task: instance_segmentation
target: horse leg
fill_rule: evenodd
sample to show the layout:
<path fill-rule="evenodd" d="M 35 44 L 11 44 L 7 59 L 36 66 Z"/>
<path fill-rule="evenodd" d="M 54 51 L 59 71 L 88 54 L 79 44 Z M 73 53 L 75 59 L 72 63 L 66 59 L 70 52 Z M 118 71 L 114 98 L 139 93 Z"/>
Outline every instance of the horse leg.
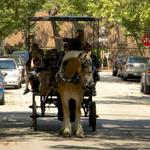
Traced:
<path fill-rule="evenodd" d="M 61 132 L 64 137 L 70 137 L 72 132 L 71 129 L 70 115 L 69 106 L 69 100 L 65 99 L 62 99 L 62 103 L 63 113 L 63 121 L 61 129 Z"/>
<path fill-rule="evenodd" d="M 81 122 L 81 101 L 79 100 L 80 101 L 76 101 L 76 116 L 75 121 L 76 135 L 78 137 L 84 137 L 84 132 Z"/>

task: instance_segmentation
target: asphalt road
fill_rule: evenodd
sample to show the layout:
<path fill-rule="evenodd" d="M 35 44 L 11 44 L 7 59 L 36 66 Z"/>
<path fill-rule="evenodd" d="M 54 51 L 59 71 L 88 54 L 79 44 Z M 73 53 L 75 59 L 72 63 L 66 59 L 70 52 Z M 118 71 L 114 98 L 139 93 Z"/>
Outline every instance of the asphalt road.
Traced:
<path fill-rule="evenodd" d="M 74 135 L 70 138 L 64 138 L 59 135 L 58 132 L 61 125 L 61 122 L 57 119 L 57 109 L 51 110 L 46 110 L 52 112 L 56 117 L 46 118 L 38 118 L 38 131 L 34 132 L 31 128 L 31 118 L 29 117 L 31 114 L 31 109 L 27 106 L 31 105 L 32 99 L 32 94 L 30 93 L 23 96 L 24 85 L 22 89 L 16 90 L 10 89 L 6 90 L 5 98 L 6 100 L 6 105 L 0 107 L 0 150 L 28 150 L 26 149 L 35 150 L 33 149 L 40 150 L 146 150 L 150 149 L 150 95 L 145 95 L 140 92 L 140 83 L 137 81 L 128 81 L 126 82 L 117 77 L 113 77 L 110 72 L 101 72 L 101 81 L 97 83 L 96 90 L 97 88 L 97 95 L 92 98 L 96 101 L 97 113 L 100 116 L 97 119 L 97 127 L 96 132 L 92 132 L 91 128 L 88 125 L 88 118 L 83 117 L 82 121 L 85 132 L 86 138 L 76 138 Z M 37 97 L 37 103 L 39 100 Z"/>

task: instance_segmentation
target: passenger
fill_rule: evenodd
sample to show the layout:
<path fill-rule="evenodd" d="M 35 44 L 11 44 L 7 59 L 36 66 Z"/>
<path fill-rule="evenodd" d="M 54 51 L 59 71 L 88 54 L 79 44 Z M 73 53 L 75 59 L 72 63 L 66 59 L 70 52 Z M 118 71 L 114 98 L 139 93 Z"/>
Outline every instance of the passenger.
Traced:
<path fill-rule="evenodd" d="M 33 79 L 33 75 L 31 78 L 31 73 L 29 76 L 29 72 L 33 71 L 34 70 L 36 75 L 37 71 L 38 73 L 39 71 L 42 66 L 41 67 L 42 62 L 42 58 L 44 54 L 43 49 L 42 51 L 36 43 L 33 43 L 32 48 L 31 46 L 31 51 L 29 53 L 29 58 L 26 63 L 26 86 L 23 94 L 26 94 L 30 91 L 29 86 L 29 82 L 31 86 L 32 89 L 33 85 L 32 81 Z"/>
<path fill-rule="evenodd" d="M 84 51 L 89 52 L 87 51 L 91 51 L 92 66 L 93 74 L 93 78 L 95 83 L 100 80 L 100 77 L 98 73 L 98 70 L 100 66 L 99 61 L 96 55 L 92 52 L 92 48 L 90 44 L 86 42 L 85 46 L 84 47 Z"/>
<path fill-rule="evenodd" d="M 57 49 L 53 48 L 54 49 L 47 50 L 44 58 L 45 68 L 49 71 L 51 72 L 51 79 L 49 79 L 51 85 L 54 85 L 55 81 L 54 83 L 55 79 L 55 76 L 58 71 L 60 65 L 59 62 L 59 54 Z"/>

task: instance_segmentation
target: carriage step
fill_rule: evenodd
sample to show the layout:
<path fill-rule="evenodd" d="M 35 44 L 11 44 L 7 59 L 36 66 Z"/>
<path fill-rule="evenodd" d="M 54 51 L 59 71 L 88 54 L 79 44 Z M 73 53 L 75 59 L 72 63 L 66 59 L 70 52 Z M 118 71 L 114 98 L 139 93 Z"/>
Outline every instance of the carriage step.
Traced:
<path fill-rule="evenodd" d="M 30 115 L 31 118 L 36 118 L 43 117 L 47 118 L 45 117 L 58 117 L 55 115 L 43 115 L 45 116 L 41 115 L 37 114 L 38 115 Z"/>
<path fill-rule="evenodd" d="M 30 115 L 31 118 L 39 118 L 41 116 L 37 114 L 35 115 Z"/>
<path fill-rule="evenodd" d="M 33 105 L 31 105 L 28 107 L 33 109 Z M 36 108 L 40 108 L 40 106 L 36 106 Z"/>

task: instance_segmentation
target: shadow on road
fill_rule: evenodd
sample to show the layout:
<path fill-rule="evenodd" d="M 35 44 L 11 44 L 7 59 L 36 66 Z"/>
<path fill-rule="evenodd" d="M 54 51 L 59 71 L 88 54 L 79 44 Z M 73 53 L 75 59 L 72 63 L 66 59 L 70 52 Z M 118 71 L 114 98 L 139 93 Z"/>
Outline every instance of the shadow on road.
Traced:
<path fill-rule="evenodd" d="M 56 119 L 58 118 L 47 118 L 39 119 L 38 122 L 38 131 L 34 132 L 30 127 L 31 127 L 31 120 L 29 117 L 30 113 L 24 112 L 9 112 L 5 113 L 1 112 L 0 115 L 1 116 L 0 123 L 0 138 L 2 142 L 5 141 L 26 141 L 33 138 L 39 138 L 42 140 L 58 141 L 58 144 L 50 148 L 57 149 L 73 149 L 71 150 L 81 149 L 102 150 L 100 149 L 107 150 L 128 150 L 132 150 L 137 149 L 137 148 L 142 146 L 146 149 L 146 145 L 140 145 L 142 141 L 143 142 L 149 142 L 150 140 L 150 128 L 149 119 L 145 120 L 110 120 L 98 118 L 97 121 L 97 128 L 96 132 L 92 132 L 90 127 L 88 125 L 88 118 L 82 118 L 82 121 L 85 132 L 86 137 L 82 139 L 77 138 L 73 136 L 74 137 L 68 138 L 62 138 L 58 133 L 59 130 L 61 125 L 61 122 Z M 95 145 L 90 147 L 85 145 L 86 146 L 81 146 L 75 145 L 77 146 L 71 146 L 67 144 L 59 144 L 63 141 L 69 140 L 68 141 L 72 140 L 72 138 L 74 142 L 82 141 L 86 143 L 87 142 L 96 142 L 97 146 Z M 121 141 L 122 139 L 125 143 L 120 144 L 115 141 Z M 108 141 L 110 141 L 105 143 L 104 140 Z M 101 139 L 103 144 L 101 146 Z M 104 148 L 99 148 L 102 146 Z"/>

